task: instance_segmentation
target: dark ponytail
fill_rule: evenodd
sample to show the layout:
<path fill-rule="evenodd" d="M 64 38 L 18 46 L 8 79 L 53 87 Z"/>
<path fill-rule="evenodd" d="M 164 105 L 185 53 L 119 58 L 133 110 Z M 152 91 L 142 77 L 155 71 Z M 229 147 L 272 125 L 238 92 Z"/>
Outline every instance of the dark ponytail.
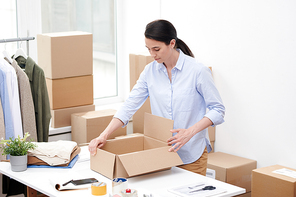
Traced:
<path fill-rule="evenodd" d="M 176 48 L 180 48 L 184 54 L 188 55 L 192 57 L 194 57 L 194 56 L 190 49 L 182 40 L 177 38 L 176 43 Z"/>
<path fill-rule="evenodd" d="M 177 38 L 177 33 L 175 28 L 169 21 L 163 20 L 156 20 L 147 24 L 146 29 L 144 34 L 146 38 L 155 40 L 163 42 L 167 45 L 169 45 L 171 40 L 174 39 L 176 40 L 175 48 L 180 48 L 184 54 L 194 57 L 193 53 L 191 51 L 187 45 L 180 39 Z"/>

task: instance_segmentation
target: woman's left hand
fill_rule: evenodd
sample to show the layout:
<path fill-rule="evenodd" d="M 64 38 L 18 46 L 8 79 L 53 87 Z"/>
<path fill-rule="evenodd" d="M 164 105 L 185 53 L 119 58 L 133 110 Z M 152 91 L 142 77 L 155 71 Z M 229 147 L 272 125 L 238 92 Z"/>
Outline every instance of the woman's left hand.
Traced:
<path fill-rule="evenodd" d="M 167 140 L 169 146 L 170 145 L 174 145 L 168 150 L 171 152 L 176 152 L 185 144 L 192 138 L 194 134 L 192 130 L 188 129 L 174 129 L 169 131 L 173 133 L 177 132 L 177 134 L 171 137 Z"/>

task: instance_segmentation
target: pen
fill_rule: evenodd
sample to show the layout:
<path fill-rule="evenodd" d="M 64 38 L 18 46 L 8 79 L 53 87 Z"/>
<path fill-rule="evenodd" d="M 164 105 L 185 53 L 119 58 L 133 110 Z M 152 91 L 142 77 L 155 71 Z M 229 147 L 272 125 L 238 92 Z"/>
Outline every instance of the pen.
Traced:
<path fill-rule="evenodd" d="M 197 185 L 189 187 L 187 188 L 191 189 L 201 186 L 206 185 L 204 184 L 201 184 Z"/>

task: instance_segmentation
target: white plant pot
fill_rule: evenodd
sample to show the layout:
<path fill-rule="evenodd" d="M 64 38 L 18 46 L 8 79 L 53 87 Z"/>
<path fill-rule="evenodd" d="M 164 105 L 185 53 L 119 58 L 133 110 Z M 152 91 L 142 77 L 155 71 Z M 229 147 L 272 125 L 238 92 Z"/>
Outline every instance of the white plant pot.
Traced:
<path fill-rule="evenodd" d="M 11 169 L 12 171 L 19 172 L 27 170 L 27 155 L 21 156 L 11 156 L 10 154 L 10 159 Z"/>

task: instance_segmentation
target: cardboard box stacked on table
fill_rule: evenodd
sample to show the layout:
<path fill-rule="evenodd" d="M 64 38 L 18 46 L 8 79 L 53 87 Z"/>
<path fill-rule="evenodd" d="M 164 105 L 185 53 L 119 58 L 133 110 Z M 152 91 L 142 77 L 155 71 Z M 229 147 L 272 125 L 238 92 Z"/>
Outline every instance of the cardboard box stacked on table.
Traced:
<path fill-rule="evenodd" d="M 107 110 L 91 111 L 87 112 L 75 113 L 71 114 L 71 132 L 72 140 L 78 143 L 79 144 L 88 143 L 93 139 L 99 136 L 101 132 L 105 131 L 104 130 L 108 125 L 112 119 L 116 112 L 116 110 L 112 109 L 105 109 Z M 118 136 L 125 136 L 126 134 L 126 127 L 123 128 L 121 127 L 118 129 L 110 135 L 108 139 L 112 139 Z"/>
<path fill-rule="evenodd" d="M 68 126 L 71 126 L 71 114 L 79 112 L 91 111 L 95 110 L 95 105 L 93 105 L 93 39 L 91 33 L 76 31 L 71 32 L 65 32 L 41 34 L 37 34 L 38 64 L 43 70 L 45 75 L 49 97 L 52 118 L 51 123 L 51 127 L 56 128 Z"/>
<path fill-rule="evenodd" d="M 209 172 L 213 173 L 216 180 L 219 180 L 236 186 L 241 187 L 246 189 L 246 193 L 240 196 L 242 197 L 246 197 L 251 196 L 251 184 L 252 172 L 257 166 L 257 161 L 225 153 L 219 152 L 216 152 L 208 154 L 208 167 L 207 165 L 208 170 L 207 173 Z"/>
<path fill-rule="evenodd" d="M 152 58 L 148 52 L 147 53 L 131 54 L 129 55 L 130 67 L 130 90 L 133 88 L 137 81 L 141 73 L 144 69 L 146 65 L 154 61 L 153 56 Z M 140 109 L 134 114 L 133 119 L 133 133 L 143 133 L 144 127 L 144 116 L 145 112 L 150 113 L 151 113 L 150 103 L 150 99 L 148 97 L 147 99 Z M 214 151 L 215 131 L 215 127 L 210 126 L 208 129 L 209 136 L 211 144 L 213 148 L 212 152 Z"/>
<path fill-rule="evenodd" d="M 271 165 L 273 166 L 269 166 L 260 168 L 253 170 L 252 175 L 252 197 L 295 197 L 296 195 L 296 169 L 291 168 L 280 165 Z"/>

